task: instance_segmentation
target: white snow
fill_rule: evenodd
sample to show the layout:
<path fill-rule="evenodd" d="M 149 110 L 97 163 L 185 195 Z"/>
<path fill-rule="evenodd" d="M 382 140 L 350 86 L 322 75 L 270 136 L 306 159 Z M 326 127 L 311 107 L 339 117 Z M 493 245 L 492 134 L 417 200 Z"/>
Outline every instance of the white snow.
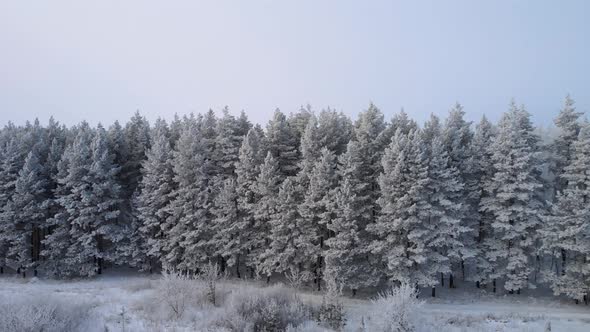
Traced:
<path fill-rule="evenodd" d="M 160 275 L 141 275 L 119 272 L 90 280 L 70 281 L 62 281 L 31 279 L 21 279 L 15 276 L 4 276 L 0 278 L 0 306 L 10 304 L 17 299 L 38 298 L 56 298 L 70 303 L 89 306 L 90 310 L 89 316 L 79 331 L 205 331 L 207 322 L 228 312 L 222 308 L 205 305 L 192 305 L 182 319 L 176 320 L 167 315 L 159 302 L 156 291 L 160 279 Z M 477 292 L 456 289 L 452 290 L 441 289 L 436 292 L 441 297 L 434 299 L 424 296 L 425 303 L 419 311 L 416 326 L 419 331 L 543 331 L 549 322 L 553 331 L 590 331 L 590 306 L 567 303 L 551 297 L 531 297 L 525 294 L 505 296 L 489 294 L 483 291 Z M 343 301 L 347 316 L 345 331 L 358 331 L 362 319 L 366 319 L 372 307 L 368 299 L 358 299 L 344 298 Z M 218 293 L 222 295 L 239 290 L 261 291 L 267 286 L 263 282 L 228 280 L 218 284 Z M 306 303 L 319 304 L 322 297 L 319 292 L 301 291 L 298 296 Z"/>

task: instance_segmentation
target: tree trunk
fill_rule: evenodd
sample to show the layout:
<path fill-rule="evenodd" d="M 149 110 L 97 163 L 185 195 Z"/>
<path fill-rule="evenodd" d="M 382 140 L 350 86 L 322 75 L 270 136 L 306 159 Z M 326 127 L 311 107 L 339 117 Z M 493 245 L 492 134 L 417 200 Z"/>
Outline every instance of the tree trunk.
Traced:
<path fill-rule="evenodd" d="M 357 293 L 357 289 L 352 289 L 352 297 L 355 297 Z"/>
<path fill-rule="evenodd" d="M 432 294 L 431 294 L 433 298 L 436 297 L 436 288 L 434 287 L 432 287 Z"/>
<path fill-rule="evenodd" d="M 461 260 L 461 264 L 462 276 L 462 280 L 465 281 L 465 267 L 464 260 Z"/>
<path fill-rule="evenodd" d="M 267 278 L 266 283 L 269 284 L 270 282 L 271 277 L 269 276 L 267 276 Z"/>
<path fill-rule="evenodd" d="M 493 283 L 493 293 L 496 293 L 496 281 L 494 278 Z"/>
<path fill-rule="evenodd" d="M 449 287 L 450 289 L 455 288 L 453 275 L 451 272 L 449 279 Z"/>
<path fill-rule="evenodd" d="M 237 278 L 241 279 L 240 268 L 240 257 L 241 256 L 237 255 L 236 262 L 236 272 Z"/>
<path fill-rule="evenodd" d="M 441 277 L 441 287 L 444 287 L 444 275 L 441 271 L 440 275 Z"/>
<path fill-rule="evenodd" d="M 561 275 L 563 276 L 565 275 L 566 259 L 566 252 L 563 248 L 561 251 L 561 259 L 562 257 L 561 266 Z"/>
<path fill-rule="evenodd" d="M 478 281 L 476 281 L 476 288 L 478 288 L 479 290 L 480 286 L 480 282 Z"/>

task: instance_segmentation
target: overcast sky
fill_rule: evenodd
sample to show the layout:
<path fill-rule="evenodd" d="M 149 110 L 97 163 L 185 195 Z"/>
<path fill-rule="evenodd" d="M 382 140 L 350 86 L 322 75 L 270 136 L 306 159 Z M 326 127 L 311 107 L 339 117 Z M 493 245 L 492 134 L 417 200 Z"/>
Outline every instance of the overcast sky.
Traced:
<path fill-rule="evenodd" d="M 590 1 L 459 0 L 431 1 L 256 0 L 174 1 L 60 1 L 0 0 L 0 125 L 10 120 L 19 123 L 37 117 L 44 122 L 52 115 L 68 125 L 84 120 L 109 124 L 116 120 L 125 121 L 138 109 L 151 120 L 159 116 L 169 119 L 176 113 L 203 112 L 210 108 L 218 111 L 226 104 L 236 114 L 244 108 L 253 121 L 265 123 L 276 107 L 289 114 L 308 102 L 316 110 L 329 106 L 354 116 L 372 101 L 389 117 L 403 108 L 417 120 L 424 121 L 431 112 L 444 116 L 455 101 L 461 102 L 473 121 L 485 113 L 496 121 L 513 97 L 525 104 L 537 123 L 550 124 L 568 92 L 575 98 L 579 110 L 590 112 Z"/>

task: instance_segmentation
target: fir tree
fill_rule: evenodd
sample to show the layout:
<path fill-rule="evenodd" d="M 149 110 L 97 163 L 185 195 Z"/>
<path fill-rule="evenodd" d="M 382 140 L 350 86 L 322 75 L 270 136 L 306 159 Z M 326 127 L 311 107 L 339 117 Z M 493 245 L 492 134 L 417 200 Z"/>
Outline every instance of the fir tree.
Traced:
<path fill-rule="evenodd" d="M 481 200 L 481 212 L 493 214 L 492 230 L 486 250 L 486 258 L 492 265 L 491 279 L 505 278 L 504 288 L 511 292 L 534 286 L 528 279 L 533 270 L 531 266 L 536 243 L 536 231 L 539 225 L 542 205 L 537 196 L 537 192 L 541 186 L 537 171 L 537 137 L 534 135 L 528 112 L 516 106 L 513 102 L 509 111 L 504 114 L 499 124 L 498 134 L 492 146 L 492 161 L 495 172 L 493 178 L 485 186 L 488 196 Z"/>

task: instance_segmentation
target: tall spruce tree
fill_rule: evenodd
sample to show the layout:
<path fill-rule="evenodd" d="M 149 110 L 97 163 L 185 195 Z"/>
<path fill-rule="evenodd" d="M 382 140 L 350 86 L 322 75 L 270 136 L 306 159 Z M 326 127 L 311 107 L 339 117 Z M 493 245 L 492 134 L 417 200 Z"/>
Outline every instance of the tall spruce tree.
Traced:
<path fill-rule="evenodd" d="M 355 141 L 350 141 L 344 154 L 339 157 L 338 170 L 338 175 L 340 179 L 338 186 L 334 191 L 334 205 L 333 209 L 335 216 L 331 223 L 327 224 L 327 228 L 331 231 L 332 235 L 326 242 L 327 248 L 325 255 L 326 266 L 325 274 L 336 279 L 351 289 L 355 293 L 359 288 L 377 285 L 380 280 L 375 257 L 370 254 L 368 246 L 372 236 L 366 229 L 372 218 L 372 212 L 368 184 L 363 181 L 363 168 L 364 163 L 359 143 Z"/>
<path fill-rule="evenodd" d="M 498 128 L 498 134 L 492 146 L 492 161 L 494 169 L 494 176 L 485 186 L 488 196 L 481 200 L 481 210 L 485 213 L 491 213 L 494 219 L 491 225 L 492 233 L 486 249 L 486 257 L 492 265 L 492 272 L 489 277 L 494 280 L 504 277 L 504 288 L 511 292 L 518 291 L 523 288 L 535 286 L 529 279 L 532 270 L 536 250 L 536 232 L 539 226 L 542 204 L 538 199 L 537 193 L 541 186 L 537 170 L 537 143 L 538 139 L 533 132 L 533 127 L 530 121 L 530 115 L 524 109 L 517 107 L 513 101 L 509 111 L 503 115 Z"/>
<path fill-rule="evenodd" d="M 577 300 L 587 299 L 590 288 L 590 267 L 587 260 L 590 253 L 590 227 L 588 223 L 590 219 L 590 209 L 587 204 L 590 200 L 590 125 L 586 122 L 582 126 L 577 139 L 572 145 L 570 164 L 565 167 L 561 179 L 567 186 L 558 194 L 556 201 L 547 217 L 543 227 L 540 232 L 544 250 L 556 256 L 560 256 L 562 262 L 559 274 L 550 274 L 549 279 L 551 287 L 556 295 L 563 294 Z"/>

